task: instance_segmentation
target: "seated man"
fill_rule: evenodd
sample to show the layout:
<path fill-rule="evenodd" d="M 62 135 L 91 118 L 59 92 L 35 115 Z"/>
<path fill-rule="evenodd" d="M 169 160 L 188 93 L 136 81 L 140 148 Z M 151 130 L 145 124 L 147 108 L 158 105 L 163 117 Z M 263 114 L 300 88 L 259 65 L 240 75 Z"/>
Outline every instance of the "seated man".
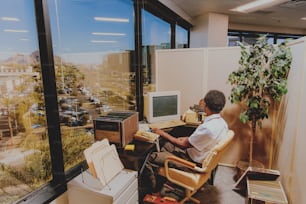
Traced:
<path fill-rule="evenodd" d="M 152 188 L 155 189 L 156 187 L 156 181 L 154 169 L 164 164 L 165 159 L 170 155 L 174 155 L 182 158 L 202 165 L 202 163 L 210 149 L 214 146 L 222 135 L 228 130 L 228 126 L 224 119 L 221 117 L 220 113 L 224 106 L 226 101 L 223 93 L 217 90 L 210 90 L 205 96 L 202 102 L 205 102 L 202 104 L 205 114 L 206 112 L 206 117 L 203 123 L 197 127 L 193 133 L 190 136 L 180 137 L 177 138 L 160 129 L 152 129 L 152 131 L 158 134 L 162 137 L 169 141 L 162 147 L 160 152 L 153 152 L 150 156 L 149 160 L 146 165 L 147 168 L 150 173 L 150 179 L 152 183 Z"/>

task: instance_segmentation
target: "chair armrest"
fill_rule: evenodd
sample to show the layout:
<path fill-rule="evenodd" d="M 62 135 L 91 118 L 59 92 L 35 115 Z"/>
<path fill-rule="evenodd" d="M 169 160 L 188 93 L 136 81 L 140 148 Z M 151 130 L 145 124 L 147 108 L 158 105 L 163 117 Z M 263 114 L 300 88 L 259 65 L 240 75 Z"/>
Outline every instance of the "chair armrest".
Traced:
<path fill-rule="evenodd" d="M 178 163 L 185 166 L 190 168 L 194 168 L 196 165 L 196 164 L 190 161 L 188 161 L 179 157 L 175 156 L 168 156 L 166 160 L 173 161 L 171 162 Z"/>
<path fill-rule="evenodd" d="M 193 171 L 200 173 L 205 173 L 207 169 L 208 168 L 202 168 L 197 166 L 196 163 L 189 161 L 186 160 L 178 157 L 176 156 L 169 156 L 165 161 L 164 166 L 167 173 L 169 167 L 169 163 L 176 163 L 188 168 L 192 170 Z"/>

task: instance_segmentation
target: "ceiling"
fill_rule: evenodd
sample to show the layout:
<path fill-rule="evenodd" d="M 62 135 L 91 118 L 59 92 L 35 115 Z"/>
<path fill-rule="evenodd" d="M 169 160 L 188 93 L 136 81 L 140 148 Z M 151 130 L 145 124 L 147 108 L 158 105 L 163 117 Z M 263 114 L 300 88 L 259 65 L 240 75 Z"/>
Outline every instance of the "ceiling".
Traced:
<path fill-rule="evenodd" d="M 182 10 L 189 16 L 193 19 L 208 12 L 212 12 L 216 13 L 225 14 L 229 16 L 229 23 L 244 24 L 284 27 L 288 28 L 301 29 L 306 33 L 306 20 L 301 20 L 302 17 L 306 17 L 306 0 L 291 0 L 269 8 L 263 9 L 250 13 L 241 13 L 230 11 L 232 9 L 238 6 L 252 1 L 250 0 L 163 0 L 170 2 L 178 7 Z"/>

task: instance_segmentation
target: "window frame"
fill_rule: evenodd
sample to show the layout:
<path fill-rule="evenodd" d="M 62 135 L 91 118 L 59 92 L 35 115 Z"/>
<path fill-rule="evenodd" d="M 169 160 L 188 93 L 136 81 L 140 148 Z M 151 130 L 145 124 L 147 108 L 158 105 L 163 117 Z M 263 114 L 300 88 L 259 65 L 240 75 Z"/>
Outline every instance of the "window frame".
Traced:
<path fill-rule="evenodd" d="M 230 29 L 229 28 L 227 37 L 232 36 L 234 36 L 239 37 L 239 41 L 241 42 L 243 41 L 243 37 L 255 37 L 261 35 L 268 35 L 268 37 L 273 38 L 273 43 L 276 44 L 278 39 L 282 39 L 291 38 L 295 39 L 301 37 L 305 36 L 304 35 L 294 34 L 278 33 L 272 32 L 262 32 L 256 31 L 238 30 Z"/>

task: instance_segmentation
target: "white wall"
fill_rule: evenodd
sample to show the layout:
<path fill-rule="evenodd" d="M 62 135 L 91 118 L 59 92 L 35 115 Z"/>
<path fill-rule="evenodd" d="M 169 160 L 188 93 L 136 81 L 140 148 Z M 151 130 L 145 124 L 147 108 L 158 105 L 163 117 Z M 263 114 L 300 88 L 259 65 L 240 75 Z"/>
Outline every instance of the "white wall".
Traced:
<path fill-rule="evenodd" d="M 305 121 L 306 110 L 305 106 L 306 102 L 306 95 L 305 91 L 306 83 L 306 38 L 302 38 L 293 42 L 290 47 L 293 55 L 293 60 L 290 72 L 288 78 L 288 93 L 283 99 L 279 110 L 279 114 L 277 118 L 276 131 L 276 146 L 274 152 L 275 157 L 274 160 L 274 167 L 281 169 L 281 178 L 291 204 L 292 203 L 306 203 L 306 197 L 305 193 L 306 179 L 305 175 L 306 169 L 306 162 L 305 158 L 306 152 L 306 139 L 305 134 L 306 130 Z"/>

